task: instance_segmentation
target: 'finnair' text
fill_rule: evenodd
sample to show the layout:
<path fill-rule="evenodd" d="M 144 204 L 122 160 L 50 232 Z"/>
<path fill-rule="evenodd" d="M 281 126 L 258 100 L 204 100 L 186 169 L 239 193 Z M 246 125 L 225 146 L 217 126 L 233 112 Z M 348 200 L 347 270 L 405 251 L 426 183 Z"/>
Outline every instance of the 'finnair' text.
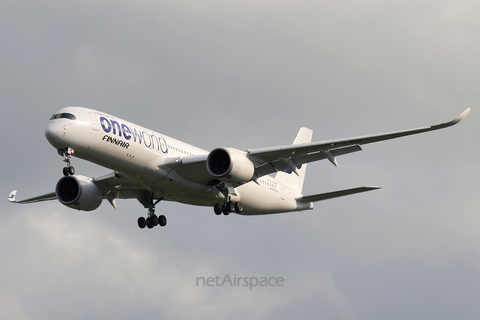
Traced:
<path fill-rule="evenodd" d="M 113 138 L 111 136 L 105 135 L 102 140 L 103 141 L 109 142 L 124 148 L 128 149 L 128 148 L 130 144 L 124 141 L 119 139 Z"/>

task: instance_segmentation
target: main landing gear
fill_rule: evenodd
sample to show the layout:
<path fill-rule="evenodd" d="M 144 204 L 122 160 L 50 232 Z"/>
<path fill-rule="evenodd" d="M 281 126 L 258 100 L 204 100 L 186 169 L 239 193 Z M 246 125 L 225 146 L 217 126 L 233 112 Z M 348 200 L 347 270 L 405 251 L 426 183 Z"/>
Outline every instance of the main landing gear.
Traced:
<path fill-rule="evenodd" d="M 71 155 L 75 154 L 74 153 L 74 150 L 70 148 L 65 148 L 67 149 L 62 149 L 58 150 L 58 152 L 62 157 L 63 155 L 64 159 L 63 161 L 66 162 L 67 166 L 63 168 L 63 172 L 64 176 L 73 175 L 75 174 L 75 169 L 72 165 L 71 167 L 70 159 Z"/>
<path fill-rule="evenodd" d="M 216 215 L 220 215 L 223 213 L 224 215 L 228 215 L 232 212 L 235 212 L 240 214 L 243 210 L 243 206 L 242 206 L 241 202 L 236 202 L 228 201 L 225 205 L 215 204 L 214 209 L 214 211 Z"/>
<path fill-rule="evenodd" d="M 150 206 L 148 209 L 148 214 L 147 218 L 143 217 L 139 217 L 137 223 L 138 221 L 138 226 L 142 229 L 146 227 L 150 229 L 158 225 L 162 227 L 166 226 L 167 222 L 166 216 L 162 215 L 161 215 L 157 217 L 155 214 L 155 208 L 154 208 L 157 203 L 161 201 L 161 199 L 157 200 L 154 204 L 152 198 Z"/>

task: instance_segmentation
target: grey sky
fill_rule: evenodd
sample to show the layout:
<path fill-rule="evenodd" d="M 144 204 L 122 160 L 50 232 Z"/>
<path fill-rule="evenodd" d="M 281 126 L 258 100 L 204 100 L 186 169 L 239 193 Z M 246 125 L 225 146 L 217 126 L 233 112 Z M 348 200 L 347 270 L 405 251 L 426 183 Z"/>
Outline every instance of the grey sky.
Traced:
<path fill-rule="evenodd" d="M 480 230 L 477 158 L 479 82 L 480 3 L 473 1 L 93 1 L 6 1 L 0 3 L 0 103 L 3 112 L 1 189 L 0 240 L 0 314 L 6 319 L 247 319 L 478 319 L 480 315 Z M 225 145 L 242 149 L 290 144 L 301 125 L 314 129 L 314 140 L 333 139 L 430 125 L 453 119 L 469 106 L 473 110 L 459 126 L 436 132 L 364 146 L 364 151 L 338 158 L 339 169 L 325 161 L 309 165 L 304 193 L 310 194 L 366 185 L 381 185 L 382 190 L 318 203 L 313 211 L 256 217 L 215 216 L 212 209 L 160 202 L 156 210 L 166 215 L 170 224 L 163 229 L 139 230 L 135 219 L 147 212 L 136 200 L 118 201 L 118 211 L 105 202 L 95 212 L 77 212 L 55 202 L 13 206 L 5 200 L 12 189 L 19 189 L 19 199 L 52 191 L 61 174 L 62 160 L 44 138 L 45 122 L 59 109 L 70 104 L 98 109 L 208 150 Z M 285 278 L 283 288 L 196 287 L 196 277 L 226 276 Z M 77 174 L 93 176 L 109 172 L 105 169 L 74 158 Z"/>

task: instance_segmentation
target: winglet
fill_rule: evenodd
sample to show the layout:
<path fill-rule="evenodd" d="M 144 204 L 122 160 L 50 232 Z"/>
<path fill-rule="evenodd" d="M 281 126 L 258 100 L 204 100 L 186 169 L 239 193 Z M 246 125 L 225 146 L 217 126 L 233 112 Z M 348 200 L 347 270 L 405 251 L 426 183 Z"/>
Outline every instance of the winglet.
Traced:
<path fill-rule="evenodd" d="M 17 190 L 15 190 L 11 192 L 8 198 L 9 202 L 15 203 L 16 202 L 16 198 Z"/>
<path fill-rule="evenodd" d="M 470 111 L 472 109 L 468 108 L 463 112 L 463 113 L 453 120 L 452 120 L 448 122 L 437 125 L 432 125 L 431 127 L 433 128 L 438 127 L 443 128 L 448 127 L 454 125 L 458 123 L 465 118 Z"/>

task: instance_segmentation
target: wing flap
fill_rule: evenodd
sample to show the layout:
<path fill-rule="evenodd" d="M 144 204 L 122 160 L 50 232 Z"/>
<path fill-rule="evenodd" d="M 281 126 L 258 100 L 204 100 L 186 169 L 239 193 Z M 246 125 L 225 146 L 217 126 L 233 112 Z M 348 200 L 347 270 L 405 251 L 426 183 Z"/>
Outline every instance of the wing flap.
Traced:
<path fill-rule="evenodd" d="M 279 160 L 275 160 L 268 162 L 264 162 L 256 167 L 255 174 L 259 177 L 278 171 L 282 171 L 288 168 L 287 164 Z M 290 157 L 296 165 L 300 166 L 304 164 L 329 158 L 326 153 L 327 152 L 318 151 L 309 153 Z M 345 147 L 334 149 L 328 150 L 334 157 L 354 152 L 360 151 L 363 149 L 359 146 L 355 145 L 353 146 Z M 256 161 L 260 162 L 259 160 Z"/>

